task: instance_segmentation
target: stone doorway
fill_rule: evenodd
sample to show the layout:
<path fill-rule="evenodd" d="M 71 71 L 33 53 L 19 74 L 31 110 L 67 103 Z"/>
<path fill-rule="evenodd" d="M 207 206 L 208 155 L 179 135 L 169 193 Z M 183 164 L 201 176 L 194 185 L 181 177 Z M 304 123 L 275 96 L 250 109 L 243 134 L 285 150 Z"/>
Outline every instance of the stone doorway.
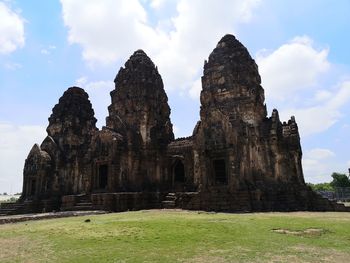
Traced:
<path fill-rule="evenodd" d="M 99 171 L 98 178 L 98 188 L 101 189 L 106 189 L 108 185 L 108 165 L 106 164 L 102 165 L 100 165 L 99 168 L 98 173 Z"/>
<path fill-rule="evenodd" d="M 227 177 L 226 164 L 224 159 L 218 159 L 213 161 L 213 165 L 215 178 L 215 183 L 220 184 L 227 184 Z"/>
<path fill-rule="evenodd" d="M 177 191 L 182 191 L 184 190 L 185 178 L 185 168 L 183 162 L 180 160 L 176 160 L 173 167 L 173 182 L 174 190 Z"/>

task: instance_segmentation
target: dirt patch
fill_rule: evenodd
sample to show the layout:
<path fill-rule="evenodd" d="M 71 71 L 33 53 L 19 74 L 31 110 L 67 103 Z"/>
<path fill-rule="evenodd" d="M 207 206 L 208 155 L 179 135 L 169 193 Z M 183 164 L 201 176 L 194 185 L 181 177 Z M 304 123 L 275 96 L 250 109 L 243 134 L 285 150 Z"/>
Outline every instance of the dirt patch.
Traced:
<path fill-rule="evenodd" d="M 8 260 L 15 257 L 20 249 L 21 248 L 25 246 L 28 242 L 25 238 L 21 237 L 17 237 L 15 238 L 1 238 L 0 241 L 1 252 L 0 253 L 0 261 L 2 262 L 6 260 L 7 259 Z"/>
<path fill-rule="evenodd" d="M 295 247 L 291 247 L 291 250 L 297 252 L 295 253 L 300 253 L 308 259 L 308 262 L 318 262 L 316 263 L 322 262 L 329 263 L 327 262 L 347 263 L 349 262 L 350 254 L 332 249 L 319 248 L 310 246 L 297 246 Z"/>
<path fill-rule="evenodd" d="M 302 230 L 298 230 L 280 229 L 272 229 L 273 232 L 281 234 L 293 235 L 298 236 L 302 236 L 311 237 L 320 236 L 328 232 L 329 232 L 329 230 L 317 228 L 309 228 Z"/>
<path fill-rule="evenodd" d="M 277 255 L 273 256 L 267 261 L 265 262 L 274 263 L 284 263 L 290 262 L 297 263 L 301 263 L 310 262 L 303 259 L 297 258 L 299 257 L 294 255 L 290 255 L 280 256 L 282 255 L 276 256 Z M 259 262 L 258 260 L 257 262 Z"/>
<path fill-rule="evenodd" d="M 210 263 L 214 262 L 219 263 L 223 263 L 228 262 L 225 258 L 217 256 L 216 256 L 200 255 L 202 256 L 197 256 L 191 259 L 183 261 L 181 262 L 192 263 Z"/>
<path fill-rule="evenodd" d="M 274 262 L 278 263 L 291 262 L 295 262 L 306 263 L 304 262 L 313 263 L 329 263 L 333 262 L 342 263 L 349 263 L 350 254 L 333 249 L 329 249 L 303 245 L 298 245 L 300 246 L 296 246 L 290 247 L 284 251 L 279 251 L 275 253 L 267 253 L 263 255 L 262 259 L 256 260 L 256 262 L 267 262 L 269 263 Z"/>
<path fill-rule="evenodd" d="M 53 251 L 49 248 L 48 244 L 39 242 L 28 238 L 24 236 L 19 236 L 13 237 L 8 238 L 0 237 L 0 262 L 4 263 L 7 262 L 26 262 L 24 263 L 48 262 L 53 259 L 56 259 L 53 255 Z"/>

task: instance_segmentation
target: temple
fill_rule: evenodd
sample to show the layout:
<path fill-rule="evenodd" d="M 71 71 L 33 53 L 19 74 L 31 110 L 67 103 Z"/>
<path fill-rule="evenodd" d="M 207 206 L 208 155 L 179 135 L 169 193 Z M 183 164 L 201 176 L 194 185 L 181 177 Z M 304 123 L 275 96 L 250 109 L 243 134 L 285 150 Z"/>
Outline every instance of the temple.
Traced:
<path fill-rule="evenodd" d="M 257 65 L 243 45 L 232 35 L 224 35 L 203 65 L 200 117 L 190 137 L 174 139 L 173 128 L 170 118 L 170 109 L 162 80 L 157 68 L 143 50 L 137 50 L 119 71 L 115 79 L 115 89 L 111 91 L 111 102 L 105 128 L 97 129 L 93 109 L 87 93 L 82 88 L 72 87 L 66 91 L 52 110 L 47 129 L 47 136 L 40 145 L 34 145 L 25 162 L 23 181 L 23 191 L 16 211 L 88 210 L 99 209 L 111 211 L 119 211 L 158 208 L 176 208 L 215 211 L 241 212 L 258 211 L 291 211 L 300 210 L 323 211 L 344 211 L 345 207 L 318 196 L 304 182 L 301 160 L 302 156 L 298 126 L 293 116 L 287 122 L 280 122 L 278 111 L 274 109 L 271 116 L 267 116 L 264 93 Z"/>

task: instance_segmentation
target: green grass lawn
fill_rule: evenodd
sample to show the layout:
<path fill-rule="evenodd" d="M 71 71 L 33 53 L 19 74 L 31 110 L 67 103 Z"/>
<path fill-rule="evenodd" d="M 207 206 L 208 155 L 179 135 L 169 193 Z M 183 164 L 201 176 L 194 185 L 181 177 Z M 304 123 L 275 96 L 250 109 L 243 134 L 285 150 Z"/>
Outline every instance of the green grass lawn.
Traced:
<path fill-rule="evenodd" d="M 350 262 L 350 213 L 310 213 L 306 212 L 286 213 L 271 213 L 233 214 L 159 210 L 118 213 L 92 216 L 33 221 L 13 224 L 0 225 L 0 262 Z M 84 221 L 90 218 L 90 222 Z"/>

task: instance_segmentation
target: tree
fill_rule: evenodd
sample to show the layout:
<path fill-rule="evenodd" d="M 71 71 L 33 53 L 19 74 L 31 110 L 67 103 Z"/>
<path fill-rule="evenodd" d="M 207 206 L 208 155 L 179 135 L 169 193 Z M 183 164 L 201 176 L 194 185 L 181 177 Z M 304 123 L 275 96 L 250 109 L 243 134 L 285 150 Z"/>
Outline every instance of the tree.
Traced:
<path fill-rule="evenodd" d="M 338 187 L 350 187 L 350 181 L 346 174 L 343 174 L 334 172 L 331 176 L 332 176 L 333 180 L 330 184 L 331 184 L 331 186 L 335 188 Z"/>
<path fill-rule="evenodd" d="M 334 190 L 334 189 L 330 183 L 320 183 L 316 184 L 308 183 L 308 184 L 312 189 L 314 191 L 328 191 L 333 192 Z"/>

